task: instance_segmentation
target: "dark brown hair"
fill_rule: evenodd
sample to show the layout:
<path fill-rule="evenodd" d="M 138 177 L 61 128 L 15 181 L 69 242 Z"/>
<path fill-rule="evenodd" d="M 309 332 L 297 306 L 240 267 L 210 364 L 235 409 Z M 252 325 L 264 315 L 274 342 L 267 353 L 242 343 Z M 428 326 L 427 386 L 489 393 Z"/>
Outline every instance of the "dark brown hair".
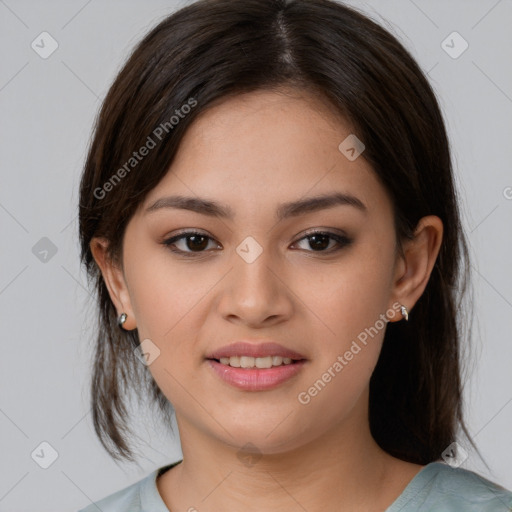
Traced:
<path fill-rule="evenodd" d="M 415 305 L 408 322 L 388 323 L 380 357 L 370 382 L 370 431 L 379 445 L 394 457 L 424 465 L 435 460 L 463 432 L 476 449 L 464 425 L 462 406 L 462 347 L 463 329 L 462 304 L 469 277 L 468 250 L 460 219 L 447 135 L 437 100 L 428 80 L 408 51 L 390 32 L 354 9 L 330 0 L 199 0 L 170 15 L 149 32 L 137 46 L 111 86 L 100 111 L 81 180 L 79 210 L 81 257 L 98 296 L 98 326 L 91 390 L 94 429 L 106 450 L 116 459 L 133 460 L 126 402 L 129 388 L 143 396 L 147 392 L 169 425 L 173 408 L 133 352 L 139 341 L 137 330 L 124 331 L 117 326 L 117 313 L 89 247 L 92 237 L 105 237 L 109 242 L 109 256 L 122 267 L 122 243 L 126 224 L 149 193 L 168 171 L 183 135 L 197 116 L 218 101 L 246 92 L 289 86 L 315 94 L 352 125 L 355 134 L 365 145 L 364 157 L 369 162 L 393 201 L 398 245 L 411 236 L 421 216 L 438 215 L 444 224 L 443 244 L 424 293 Z M 133 152 L 150 143 L 148 137 L 156 144 L 144 158 L 132 162 Z"/>

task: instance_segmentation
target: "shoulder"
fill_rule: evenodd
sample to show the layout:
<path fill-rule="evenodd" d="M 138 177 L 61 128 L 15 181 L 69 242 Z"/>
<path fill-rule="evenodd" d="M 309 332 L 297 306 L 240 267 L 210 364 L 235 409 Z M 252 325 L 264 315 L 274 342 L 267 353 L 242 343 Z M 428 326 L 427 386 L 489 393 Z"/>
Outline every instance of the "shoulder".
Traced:
<path fill-rule="evenodd" d="M 403 512 L 410 510 L 447 512 L 464 510 L 466 512 L 512 512 L 512 492 L 474 472 L 460 467 L 453 467 L 442 462 L 433 462 L 424 467 L 409 484 L 400 498 Z"/>
<path fill-rule="evenodd" d="M 141 499 L 141 491 L 152 477 L 153 473 L 148 476 L 130 485 L 91 504 L 85 508 L 78 511 L 79 512 L 98 512 L 99 509 L 103 512 L 142 512 Z"/>
<path fill-rule="evenodd" d="M 159 475 L 181 463 L 182 459 L 178 461 L 161 467 L 156 469 L 144 478 L 124 488 L 93 503 L 85 508 L 78 511 L 79 512 L 111 512 L 169 512 L 158 491 L 156 482 Z"/>
<path fill-rule="evenodd" d="M 437 462 L 438 468 L 438 478 L 437 487 L 446 494 L 452 493 L 460 498 L 461 503 L 476 504 L 480 506 L 479 510 L 509 510 L 512 506 L 512 492 L 474 472 L 460 467 L 453 467 L 447 464 Z M 491 508 L 482 508 L 487 505 Z"/>

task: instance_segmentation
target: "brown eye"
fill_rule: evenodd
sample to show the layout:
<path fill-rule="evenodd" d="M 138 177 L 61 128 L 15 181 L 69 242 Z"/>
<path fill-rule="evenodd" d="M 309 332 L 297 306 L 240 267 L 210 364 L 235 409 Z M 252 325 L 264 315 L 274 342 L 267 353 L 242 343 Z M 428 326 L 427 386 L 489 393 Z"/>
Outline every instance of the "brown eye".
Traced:
<path fill-rule="evenodd" d="M 344 235 L 328 232 L 316 231 L 308 234 L 298 241 L 300 242 L 307 240 L 310 249 L 313 250 L 309 252 L 328 252 L 326 253 L 334 252 L 350 244 L 353 241 Z M 331 241 L 335 241 L 334 247 L 329 248 Z M 339 247 L 335 247 L 337 243 Z"/>
<path fill-rule="evenodd" d="M 212 238 L 202 233 L 192 231 L 188 232 L 184 232 L 168 239 L 162 243 L 169 248 L 173 252 L 180 253 L 186 255 L 193 255 L 193 253 L 200 253 L 205 252 L 205 250 L 208 246 L 209 242 L 214 240 Z M 181 243 L 181 247 L 177 246 Z"/>
<path fill-rule="evenodd" d="M 205 249 L 208 245 L 208 237 L 201 235 L 192 235 L 185 237 L 187 247 L 193 251 L 197 251 L 196 250 L 200 251 Z"/>

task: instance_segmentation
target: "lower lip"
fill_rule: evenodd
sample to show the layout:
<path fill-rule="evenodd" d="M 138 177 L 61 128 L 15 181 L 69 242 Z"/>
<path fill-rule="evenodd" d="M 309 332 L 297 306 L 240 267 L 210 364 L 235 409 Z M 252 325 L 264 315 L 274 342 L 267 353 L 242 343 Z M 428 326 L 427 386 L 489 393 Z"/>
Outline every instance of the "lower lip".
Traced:
<path fill-rule="evenodd" d="M 207 360 L 210 366 L 216 373 L 221 378 L 226 382 L 240 389 L 251 391 L 259 391 L 272 389 L 278 386 L 300 372 L 306 361 L 302 360 L 291 364 L 278 366 L 266 369 L 254 368 L 246 369 L 233 367 L 221 363 L 215 360 Z"/>

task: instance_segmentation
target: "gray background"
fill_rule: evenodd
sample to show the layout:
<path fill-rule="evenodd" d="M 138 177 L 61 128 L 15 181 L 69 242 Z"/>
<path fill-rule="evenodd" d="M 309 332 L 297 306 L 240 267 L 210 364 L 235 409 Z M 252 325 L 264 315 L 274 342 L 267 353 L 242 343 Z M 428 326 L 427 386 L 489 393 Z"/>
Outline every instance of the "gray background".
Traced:
<path fill-rule="evenodd" d="M 42 1 L 0 0 L 0 48 L 1 168 L 0 213 L 2 249 L 0 253 L 0 308 L 4 351 L 0 371 L 0 511 L 73 511 L 142 478 L 155 468 L 182 457 L 178 440 L 161 432 L 157 437 L 148 413 L 139 410 L 140 466 L 118 466 L 107 456 L 93 434 L 89 404 L 92 309 L 86 281 L 78 259 L 77 210 L 79 178 L 94 117 L 113 78 L 134 45 L 149 29 L 181 4 L 171 1 Z M 476 311 L 474 361 L 465 393 L 468 426 L 490 467 L 490 472 L 467 446 L 469 457 L 461 467 L 473 469 L 511 489 L 512 361 L 512 247 L 510 223 L 512 219 L 511 127 L 512 101 L 511 33 L 512 9 L 511 0 L 445 1 L 387 1 L 353 2 L 397 35 L 427 72 L 440 99 L 452 143 L 455 168 L 463 202 L 463 215 L 473 258 Z M 44 60 L 30 46 L 43 30 L 49 32 L 60 46 L 51 56 Z M 455 30 L 469 43 L 469 48 L 456 59 L 447 54 L 440 43 Z M 42 469 L 30 455 L 45 440 L 59 455 L 49 469 Z M 41 250 L 51 247 L 43 262 Z M 461 49 L 460 41 L 453 42 L 454 50 Z"/>

